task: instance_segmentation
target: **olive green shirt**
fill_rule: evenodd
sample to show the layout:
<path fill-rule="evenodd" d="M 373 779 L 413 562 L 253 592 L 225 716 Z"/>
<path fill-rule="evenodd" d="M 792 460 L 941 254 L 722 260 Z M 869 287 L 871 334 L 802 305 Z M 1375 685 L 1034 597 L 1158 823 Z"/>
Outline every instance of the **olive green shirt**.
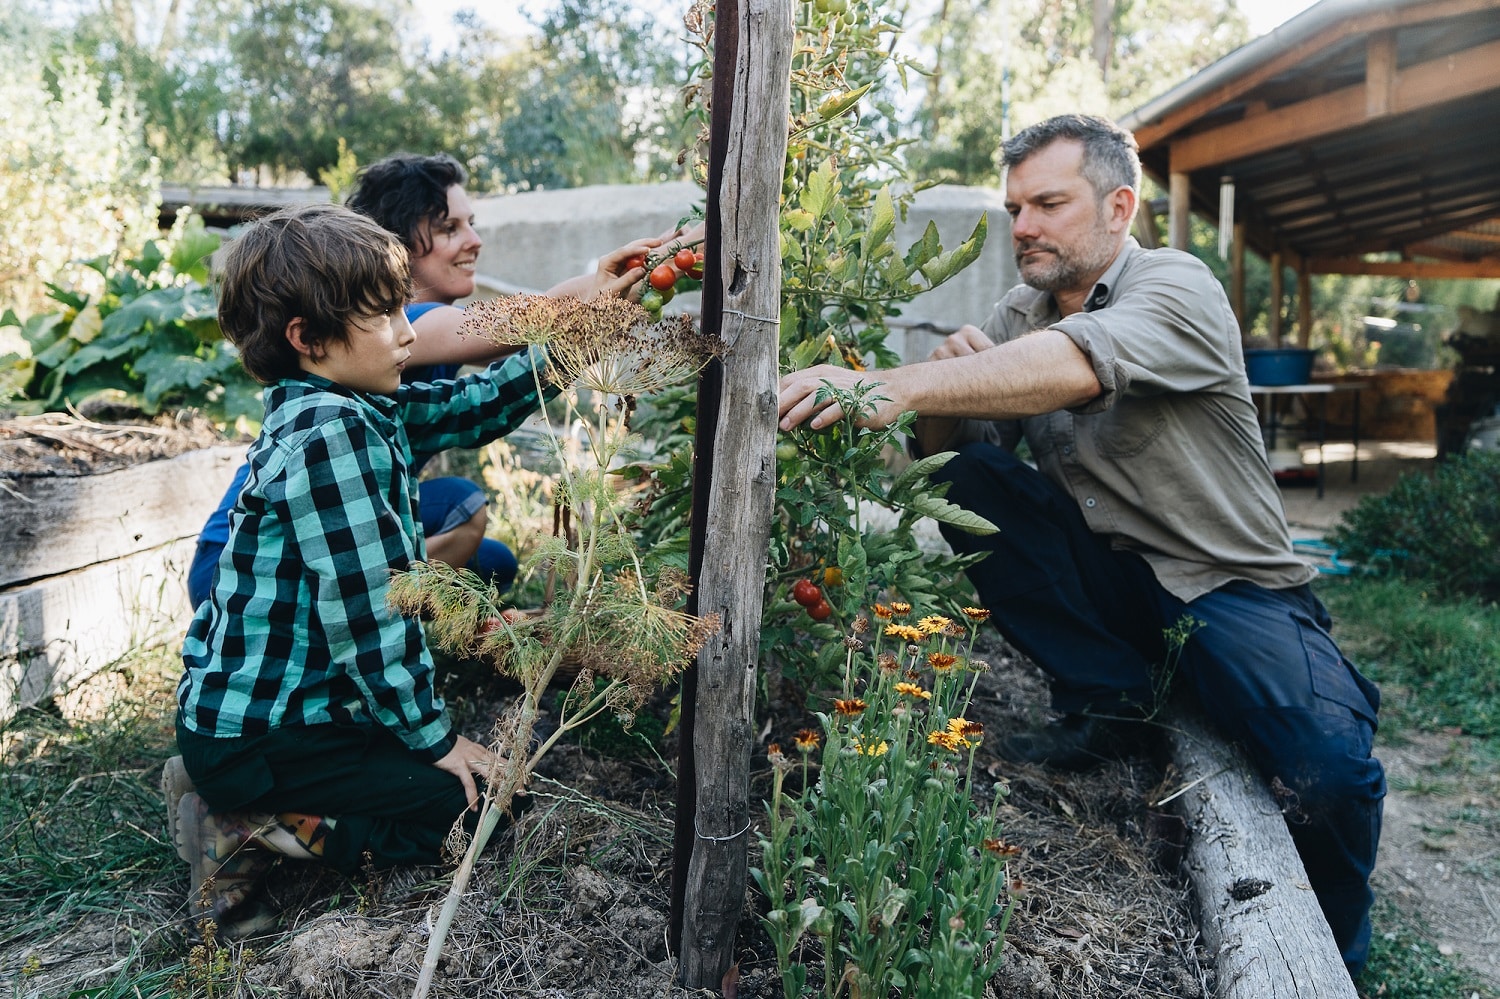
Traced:
<path fill-rule="evenodd" d="M 1208 268 L 1189 254 L 1170 249 L 1144 250 L 1132 238 L 1093 288 L 1083 311 L 1062 319 L 1051 294 L 1022 285 L 1006 294 L 982 329 L 999 344 L 1048 327 L 1063 332 L 1089 358 L 1103 392 L 1083 406 L 1016 421 L 964 421 L 950 443 L 986 439 L 1012 449 L 1024 434 L 1039 469 L 1075 499 L 1089 527 L 1117 548 L 1137 552 L 1147 560 L 1165 589 L 1187 602 L 1238 578 L 1276 589 L 1307 583 L 1317 572 L 1293 553 L 1281 499 L 1267 461 L 1257 415 L 1249 394 L 1238 327 L 1223 290 Z"/>

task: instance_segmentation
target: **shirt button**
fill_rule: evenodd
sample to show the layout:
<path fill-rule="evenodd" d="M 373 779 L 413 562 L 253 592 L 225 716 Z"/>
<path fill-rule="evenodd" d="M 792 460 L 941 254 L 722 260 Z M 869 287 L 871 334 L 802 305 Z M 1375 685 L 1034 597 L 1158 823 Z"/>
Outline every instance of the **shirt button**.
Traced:
<path fill-rule="evenodd" d="M 1096 506 L 1096 500 L 1091 497 L 1085 500 L 1085 506 L 1092 509 Z"/>
<path fill-rule="evenodd" d="M 1065 446 L 1061 449 L 1064 456 L 1071 456 L 1073 453 L 1073 446 Z"/>

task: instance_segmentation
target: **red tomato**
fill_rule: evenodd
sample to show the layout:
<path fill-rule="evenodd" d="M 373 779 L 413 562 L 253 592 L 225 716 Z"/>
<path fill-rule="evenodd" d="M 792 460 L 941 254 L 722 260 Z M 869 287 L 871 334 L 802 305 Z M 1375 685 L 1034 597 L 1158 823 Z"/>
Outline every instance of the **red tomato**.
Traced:
<path fill-rule="evenodd" d="M 832 606 L 824 599 L 820 598 L 817 602 L 812 605 L 807 607 L 807 613 L 814 621 L 822 621 L 828 618 L 832 613 Z"/>
<path fill-rule="evenodd" d="M 626 269 L 627 271 L 639 268 L 644 268 L 646 261 L 646 254 L 638 254 L 631 257 L 626 260 Z"/>
<path fill-rule="evenodd" d="M 819 588 L 810 579 L 799 579 L 793 586 L 791 591 L 793 599 L 799 604 L 805 607 L 810 607 L 823 600 L 822 594 Z"/>
<path fill-rule="evenodd" d="M 695 252 L 687 248 L 682 248 L 677 251 L 673 258 L 673 262 L 678 269 L 685 272 L 692 268 L 695 264 L 697 259 Z"/>
<path fill-rule="evenodd" d="M 674 287 L 677 279 L 677 273 L 669 263 L 664 263 L 659 265 L 650 272 L 648 279 L 651 287 L 659 291 L 664 292 Z"/>

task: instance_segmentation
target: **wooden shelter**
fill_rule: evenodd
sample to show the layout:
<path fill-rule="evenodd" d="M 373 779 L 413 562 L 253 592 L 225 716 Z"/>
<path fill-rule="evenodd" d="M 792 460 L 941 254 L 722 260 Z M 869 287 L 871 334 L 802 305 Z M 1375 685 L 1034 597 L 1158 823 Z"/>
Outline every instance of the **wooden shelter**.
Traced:
<path fill-rule="evenodd" d="M 1311 321 L 1307 278 L 1314 273 L 1383 274 L 1415 278 L 1500 278 L 1500 0 L 1323 0 L 1283 26 L 1232 53 L 1182 84 L 1120 119 L 1137 136 L 1144 168 L 1169 188 L 1169 245 L 1186 247 L 1190 210 L 1218 219 L 1224 187 L 1233 184 L 1234 265 L 1231 300 L 1243 318 L 1243 253 L 1248 246 L 1272 262 L 1272 297 L 1280 298 L 1283 269 L 1289 267 L 1298 275 L 1299 338 L 1305 346 Z M 1272 337 L 1280 340 L 1280 309 L 1272 309 Z M 1155 236 L 1155 222 L 1142 228 L 1148 241 Z"/>

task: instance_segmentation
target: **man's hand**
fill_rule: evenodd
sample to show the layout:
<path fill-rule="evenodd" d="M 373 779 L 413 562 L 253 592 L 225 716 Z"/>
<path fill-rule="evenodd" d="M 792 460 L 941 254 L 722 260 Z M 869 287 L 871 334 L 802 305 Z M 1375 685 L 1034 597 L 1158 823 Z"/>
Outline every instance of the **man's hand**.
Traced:
<path fill-rule="evenodd" d="M 873 390 L 870 400 L 875 406 L 874 411 L 857 420 L 861 427 L 880 428 L 889 425 L 903 412 L 892 384 L 892 376 L 898 375 L 899 369 L 883 372 L 860 372 L 825 364 L 790 373 L 781 378 L 779 384 L 779 402 L 780 430 L 787 431 L 806 421 L 810 429 L 821 430 L 842 419 L 844 413 L 836 400 L 830 398 L 819 404 L 817 394 L 825 382 L 847 391 L 861 384 Z M 890 398 L 877 399 L 872 396 L 885 396 Z"/>
<path fill-rule="evenodd" d="M 459 735 L 453 748 L 444 757 L 434 762 L 434 766 L 457 777 L 463 785 L 470 810 L 478 804 L 478 790 L 473 776 L 487 774 L 496 757 L 489 749 Z"/>
<path fill-rule="evenodd" d="M 948 337 L 929 355 L 928 360 L 935 360 L 972 355 L 996 346 L 979 328 L 972 325 L 964 325 Z"/>

